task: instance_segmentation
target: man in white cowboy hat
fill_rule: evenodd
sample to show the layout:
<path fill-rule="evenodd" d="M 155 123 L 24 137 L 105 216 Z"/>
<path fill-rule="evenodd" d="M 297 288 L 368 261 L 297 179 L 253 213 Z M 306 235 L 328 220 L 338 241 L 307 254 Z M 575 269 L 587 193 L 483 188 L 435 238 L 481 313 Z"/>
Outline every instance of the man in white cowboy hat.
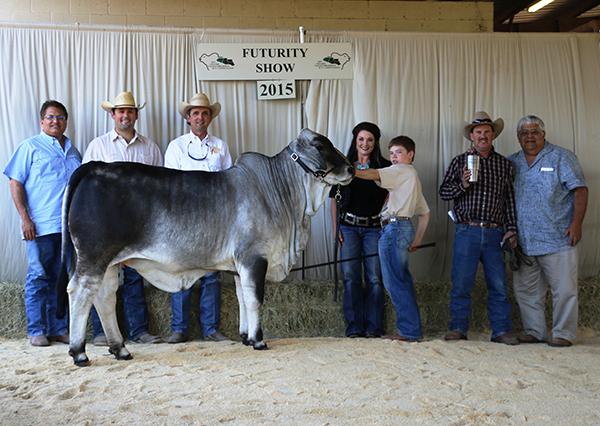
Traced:
<path fill-rule="evenodd" d="M 114 129 L 107 133 L 92 140 L 88 146 L 83 158 L 83 163 L 94 161 L 114 162 L 121 161 L 142 163 L 157 166 L 162 166 L 163 161 L 161 152 L 158 146 L 148 138 L 136 132 L 135 123 L 138 118 L 138 112 L 145 106 L 137 104 L 131 92 L 122 92 L 114 98 L 113 102 L 106 101 L 101 103 L 101 107 L 110 114 L 115 123 Z M 129 340 L 140 343 L 158 343 L 162 340 L 148 332 L 148 315 L 144 293 L 143 278 L 132 268 L 124 267 L 122 271 L 123 283 L 118 291 L 123 299 L 124 312 L 128 327 Z M 97 346 L 106 346 L 107 342 L 96 310 L 92 308 L 93 344 Z"/>
<path fill-rule="evenodd" d="M 492 331 L 491 341 L 515 346 L 519 342 L 512 332 L 511 308 L 507 295 L 507 284 L 504 259 L 501 243 L 508 238 L 511 245 L 516 246 L 516 218 L 513 185 L 513 168 L 510 162 L 494 150 L 493 141 L 503 131 L 504 123 L 502 119 L 492 120 L 486 112 L 476 112 L 472 121 L 464 126 L 464 137 L 471 141 L 471 148 L 452 159 L 439 190 L 442 199 L 454 201 L 453 213 L 456 226 L 452 261 L 449 332 L 445 336 L 445 340 L 467 340 L 471 307 L 471 295 L 479 262 L 483 264 L 488 293 L 488 316 Z M 471 179 L 472 174 L 467 166 L 468 156 L 474 156 L 479 165 L 476 179 Z"/>
<path fill-rule="evenodd" d="M 588 190 L 582 169 L 574 153 L 547 141 L 544 122 L 538 116 L 528 115 L 519 120 L 517 127 L 517 136 L 522 149 L 508 158 L 514 163 L 516 176 L 514 182 L 519 231 L 519 242 L 527 259 L 513 275 L 514 293 L 520 309 L 524 333 L 518 337 L 521 343 L 540 343 L 546 341 L 551 347 L 570 347 L 576 336 L 578 312 L 578 255 L 576 246 L 582 237 L 582 225 L 588 201 Z M 548 286 L 551 290 L 553 305 L 551 334 L 547 330 L 545 310 Z"/>
<path fill-rule="evenodd" d="M 198 170 L 214 172 L 226 169 L 232 166 L 232 161 L 227 144 L 220 139 L 208 133 L 208 128 L 213 119 L 220 113 L 221 105 L 217 102 L 211 104 L 206 94 L 202 93 L 196 93 L 189 102 L 182 102 L 179 111 L 190 127 L 190 132 L 179 137 L 170 142 L 165 154 L 165 167 L 182 170 Z M 225 336 L 218 330 L 220 319 L 220 284 L 218 272 L 211 272 L 202 277 L 200 281 L 200 297 L 199 304 L 201 329 L 205 340 L 216 341 L 226 340 Z M 178 343 L 187 341 L 189 337 L 189 319 L 191 292 L 192 288 L 172 294 L 172 335 L 167 339 L 167 343 Z"/>

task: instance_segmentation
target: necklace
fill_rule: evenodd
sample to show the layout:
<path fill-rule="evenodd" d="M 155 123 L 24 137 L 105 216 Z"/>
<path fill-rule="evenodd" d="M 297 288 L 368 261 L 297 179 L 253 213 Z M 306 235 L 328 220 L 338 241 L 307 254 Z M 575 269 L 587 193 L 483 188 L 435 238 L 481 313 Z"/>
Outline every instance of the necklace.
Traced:
<path fill-rule="evenodd" d="M 359 170 L 365 170 L 369 169 L 369 163 L 364 164 L 364 165 L 358 161 L 356 161 L 355 164 L 356 169 Z"/>

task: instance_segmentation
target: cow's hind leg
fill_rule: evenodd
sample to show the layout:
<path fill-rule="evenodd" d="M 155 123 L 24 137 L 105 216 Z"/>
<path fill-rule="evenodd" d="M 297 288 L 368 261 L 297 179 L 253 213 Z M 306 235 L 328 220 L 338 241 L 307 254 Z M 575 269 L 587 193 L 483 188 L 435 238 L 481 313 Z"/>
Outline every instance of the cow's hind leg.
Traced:
<path fill-rule="evenodd" d="M 117 360 L 131 360 L 132 356 L 128 350 L 124 347 L 124 340 L 119 329 L 116 312 L 116 293 L 119 285 L 118 278 L 119 266 L 115 265 L 108 268 L 104 276 L 103 282 L 94 300 L 94 305 L 98 313 L 109 347 L 109 352 L 114 355 Z"/>
<path fill-rule="evenodd" d="M 243 294 L 240 276 L 235 274 L 234 278 L 236 287 L 236 295 L 238 300 L 239 310 L 239 333 L 241 338 L 244 345 L 249 345 L 248 338 L 248 325 L 246 311 Z"/>
<path fill-rule="evenodd" d="M 252 345 L 254 349 L 259 350 L 267 349 L 267 346 L 263 340 L 263 334 L 260 323 L 260 310 L 264 297 L 264 291 L 265 277 L 268 265 L 266 259 L 258 257 L 243 261 L 239 269 L 240 281 L 240 285 L 238 286 L 236 281 L 236 291 L 238 292 L 238 297 L 240 305 L 240 330 L 243 340 L 244 336 L 242 325 L 242 319 L 245 315 L 246 322 L 247 338 L 243 344 Z M 246 313 L 242 314 L 242 306 L 243 306 Z M 240 299 L 240 291 L 242 296 Z M 237 290 L 240 286 L 240 290 Z"/>
<path fill-rule="evenodd" d="M 70 329 L 69 355 L 73 358 L 75 365 L 80 366 L 85 366 L 89 365 L 89 360 L 85 352 L 85 342 L 87 327 L 87 322 L 93 299 L 94 294 L 101 282 L 101 277 L 97 276 L 81 276 L 76 272 L 71 279 L 68 285 L 67 290 L 69 295 Z"/>

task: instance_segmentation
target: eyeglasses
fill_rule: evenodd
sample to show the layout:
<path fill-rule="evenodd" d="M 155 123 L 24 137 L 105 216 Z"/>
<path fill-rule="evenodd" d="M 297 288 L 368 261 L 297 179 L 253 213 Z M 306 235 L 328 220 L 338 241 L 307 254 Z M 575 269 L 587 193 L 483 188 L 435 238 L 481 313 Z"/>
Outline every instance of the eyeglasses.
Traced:
<path fill-rule="evenodd" d="M 494 122 L 490 119 L 474 119 L 471 124 L 483 124 L 492 123 Z"/>
<path fill-rule="evenodd" d="M 541 131 L 536 129 L 537 130 L 525 130 L 518 132 L 518 136 L 521 137 L 532 136 L 536 137 L 541 135 L 542 133 Z"/>
<path fill-rule="evenodd" d="M 210 151 L 209 145 L 206 143 L 201 143 L 199 149 L 195 149 L 200 155 L 196 156 L 191 154 L 190 149 L 193 141 L 190 141 L 187 147 L 187 153 L 190 158 L 197 161 L 202 161 L 206 159 Z"/>
<path fill-rule="evenodd" d="M 43 118 L 49 121 L 54 121 L 52 120 L 60 121 L 64 121 L 66 120 L 66 116 L 62 115 L 47 115 Z"/>

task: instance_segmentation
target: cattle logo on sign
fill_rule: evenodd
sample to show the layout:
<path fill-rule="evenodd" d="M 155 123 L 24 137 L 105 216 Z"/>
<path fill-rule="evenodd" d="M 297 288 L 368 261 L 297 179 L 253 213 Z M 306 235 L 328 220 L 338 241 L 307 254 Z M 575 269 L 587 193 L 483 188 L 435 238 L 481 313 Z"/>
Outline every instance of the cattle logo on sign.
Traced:
<path fill-rule="evenodd" d="M 202 54 L 199 59 L 200 62 L 206 66 L 207 70 L 230 69 L 234 67 L 235 65 L 234 61 L 231 59 L 223 56 L 216 52 L 209 54 Z"/>
<path fill-rule="evenodd" d="M 350 56 L 346 53 L 341 54 L 337 52 L 333 52 L 316 63 L 315 66 L 321 69 L 343 69 L 346 64 L 350 61 Z"/>

